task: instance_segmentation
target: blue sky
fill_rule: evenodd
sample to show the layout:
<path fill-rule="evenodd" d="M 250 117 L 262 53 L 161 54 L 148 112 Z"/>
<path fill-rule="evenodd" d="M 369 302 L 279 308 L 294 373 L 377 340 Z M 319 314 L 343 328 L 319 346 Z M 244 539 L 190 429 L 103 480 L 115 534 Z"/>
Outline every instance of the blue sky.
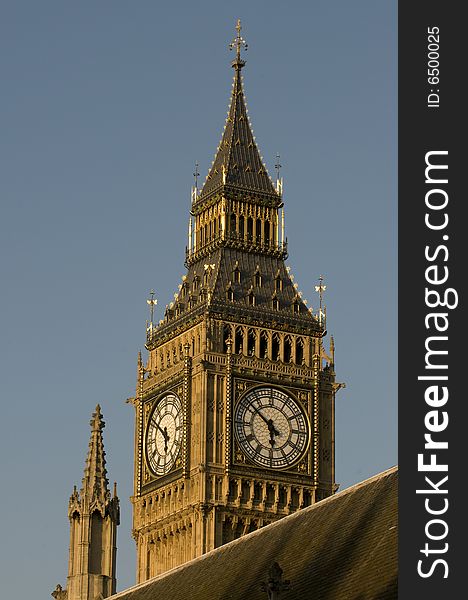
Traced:
<path fill-rule="evenodd" d="M 65 585 L 68 547 L 67 503 L 74 484 L 80 485 L 89 435 L 89 417 L 99 401 L 107 424 L 104 432 L 110 482 L 117 480 L 123 515 L 118 537 L 118 590 L 134 583 L 135 557 L 129 498 L 133 479 L 133 409 L 124 401 L 135 392 L 137 350 L 144 348 L 147 292 L 153 287 L 159 300 L 157 319 L 171 300 L 182 275 L 192 172 L 196 159 L 204 180 L 220 137 L 228 105 L 232 75 L 228 48 L 238 16 L 243 20 L 243 35 L 249 43 L 244 74 L 246 96 L 255 135 L 271 175 L 278 151 L 281 155 L 290 267 L 309 304 L 318 305 L 314 288 L 320 273 L 325 276 L 329 332 L 335 336 L 337 378 L 348 386 L 337 395 L 337 480 L 343 488 L 397 463 L 397 403 L 396 380 L 397 304 L 396 1 L 300 1 L 288 6 L 280 1 L 236 2 L 171 3 L 111 1 L 70 3 L 23 1 L 2 3 L 0 23 L 0 204 L 1 343 L 0 348 L 2 414 L 0 436 L 2 485 L 0 587 L 3 597 L 48 597 L 58 581 Z"/>

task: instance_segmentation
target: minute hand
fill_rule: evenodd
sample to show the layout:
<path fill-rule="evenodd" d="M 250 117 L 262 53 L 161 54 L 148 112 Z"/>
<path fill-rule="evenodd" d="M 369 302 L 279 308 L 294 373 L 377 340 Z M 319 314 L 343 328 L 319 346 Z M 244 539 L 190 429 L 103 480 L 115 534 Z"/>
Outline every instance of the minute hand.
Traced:
<path fill-rule="evenodd" d="M 273 420 L 271 419 L 267 419 L 258 409 L 254 407 L 255 412 L 257 412 L 267 425 L 269 430 L 270 434 L 276 435 L 280 435 L 280 432 L 276 430 L 276 429 L 273 424 Z"/>
<path fill-rule="evenodd" d="M 167 445 L 167 441 L 169 440 L 169 436 L 167 432 L 167 428 L 165 426 L 164 430 L 161 428 L 159 424 L 155 421 L 154 422 L 156 426 L 159 430 L 163 436 L 164 439 Z"/>

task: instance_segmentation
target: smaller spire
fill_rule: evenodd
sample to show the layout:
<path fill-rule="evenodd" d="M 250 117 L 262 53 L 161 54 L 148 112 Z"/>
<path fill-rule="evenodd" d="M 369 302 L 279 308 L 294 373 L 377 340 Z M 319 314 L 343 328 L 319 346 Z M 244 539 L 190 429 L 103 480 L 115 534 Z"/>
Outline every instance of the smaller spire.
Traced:
<path fill-rule="evenodd" d="M 241 22 L 238 18 L 236 26 L 237 34 L 229 46 L 230 51 L 234 48 L 236 49 L 236 59 L 232 62 L 232 66 L 237 69 L 241 69 L 245 65 L 245 61 L 241 59 L 241 51 L 242 47 L 246 52 L 249 46 L 241 36 Z"/>
<path fill-rule="evenodd" d="M 112 498 L 108 486 L 105 456 L 102 433 L 105 424 L 101 412 L 101 408 L 98 403 L 90 421 L 91 433 L 82 482 L 82 487 L 79 493 L 75 485 L 69 502 L 68 511 L 71 531 L 69 551 L 69 565 L 66 590 L 59 586 L 51 593 L 55 600 L 72 600 L 107 597 L 115 593 L 116 587 L 115 570 L 116 550 L 116 529 L 120 521 L 120 511 L 116 485 Z"/>
<path fill-rule="evenodd" d="M 97 501 L 101 506 L 105 505 L 109 495 L 104 446 L 103 443 L 102 431 L 105 426 L 101 411 L 100 405 L 98 403 L 90 421 L 91 431 L 88 454 L 86 460 L 82 485 L 81 496 L 87 495 L 91 503 Z"/>

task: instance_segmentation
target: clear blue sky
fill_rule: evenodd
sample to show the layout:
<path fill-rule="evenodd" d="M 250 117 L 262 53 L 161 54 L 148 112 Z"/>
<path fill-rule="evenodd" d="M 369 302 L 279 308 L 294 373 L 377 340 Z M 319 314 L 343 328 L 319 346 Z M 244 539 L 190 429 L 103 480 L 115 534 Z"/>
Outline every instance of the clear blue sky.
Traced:
<path fill-rule="evenodd" d="M 0 172 L 1 390 L 0 455 L 2 479 L 0 595 L 5 598 L 47 598 L 57 582 L 65 584 L 68 546 L 67 503 L 74 484 L 80 485 L 88 442 L 90 414 L 99 401 L 107 424 L 104 432 L 110 482 L 117 479 L 123 514 L 118 536 L 118 590 L 134 583 L 135 551 L 130 531 L 133 458 L 133 410 L 124 400 L 134 394 L 137 352 L 144 347 L 147 292 L 156 289 L 159 319 L 182 276 L 190 189 L 195 159 L 204 179 L 218 143 L 227 111 L 232 74 L 227 46 L 234 35 L 235 20 L 241 17 L 249 47 L 244 75 L 247 100 L 256 138 L 271 174 L 277 151 L 281 157 L 290 258 L 288 262 L 309 304 L 317 305 L 314 287 L 319 274 L 325 275 L 329 332 L 335 336 L 337 377 L 348 386 L 337 395 L 337 479 L 343 488 L 397 463 L 396 438 L 397 243 L 396 96 L 396 1 L 355 0 L 235 2 L 166 3 L 112 0 L 72 2 L 2 1 L 0 21 Z"/>

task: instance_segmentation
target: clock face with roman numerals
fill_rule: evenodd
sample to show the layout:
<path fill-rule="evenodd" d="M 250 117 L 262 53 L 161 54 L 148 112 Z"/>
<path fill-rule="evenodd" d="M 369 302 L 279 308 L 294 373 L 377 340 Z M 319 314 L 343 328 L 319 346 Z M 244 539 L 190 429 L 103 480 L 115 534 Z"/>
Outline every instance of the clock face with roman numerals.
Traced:
<path fill-rule="evenodd" d="M 160 476 L 169 472 L 173 467 L 180 451 L 182 439 L 182 409 L 180 400 L 176 394 L 172 393 L 168 393 L 157 402 L 148 422 L 145 439 L 145 449 L 147 465 L 155 475 Z"/>
<path fill-rule="evenodd" d="M 288 468 L 301 459 L 308 447 L 309 441 L 309 427 L 307 418 L 297 401 L 281 390 L 269 387 L 259 387 L 251 390 L 241 399 L 235 410 L 234 421 L 235 436 L 242 450 L 253 463 L 266 468 L 279 469 Z"/>

